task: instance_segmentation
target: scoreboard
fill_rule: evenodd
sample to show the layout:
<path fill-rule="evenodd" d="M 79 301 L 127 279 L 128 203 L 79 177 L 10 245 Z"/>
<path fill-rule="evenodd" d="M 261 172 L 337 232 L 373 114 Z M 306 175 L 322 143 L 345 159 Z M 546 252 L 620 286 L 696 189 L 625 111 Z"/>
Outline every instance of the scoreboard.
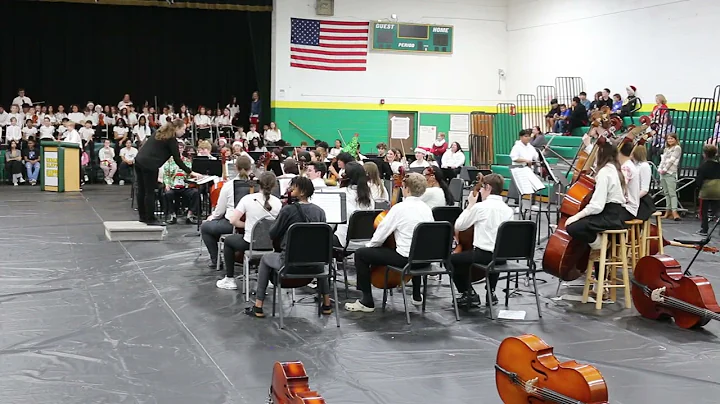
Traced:
<path fill-rule="evenodd" d="M 376 51 L 394 51 L 424 53 L 452 54 L 453 50 L 453 26 L 445 25 L 415 24 L 403 23 L 373 22 L 372 46 L 371 50 Z"/>

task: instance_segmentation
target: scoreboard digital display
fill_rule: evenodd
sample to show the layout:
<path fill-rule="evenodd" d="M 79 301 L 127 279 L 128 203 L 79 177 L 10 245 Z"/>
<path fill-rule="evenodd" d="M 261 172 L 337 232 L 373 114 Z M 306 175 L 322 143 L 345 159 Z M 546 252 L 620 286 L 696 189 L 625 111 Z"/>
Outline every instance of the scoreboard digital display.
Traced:
<path fill-rule="evenodd" d="M 373 24 L 372 47 L 372 51 L 394 51 L 424 53 L 429 53 L 452 54 L 453 50 L 453 27 L 445 25 L 417 24 L 400 23 L 376 22 Z"/>

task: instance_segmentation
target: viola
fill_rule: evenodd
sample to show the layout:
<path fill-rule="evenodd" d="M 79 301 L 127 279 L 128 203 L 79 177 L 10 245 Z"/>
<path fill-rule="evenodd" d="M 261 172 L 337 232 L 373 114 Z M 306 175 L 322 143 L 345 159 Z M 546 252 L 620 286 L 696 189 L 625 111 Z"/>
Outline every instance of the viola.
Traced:
<path fill-rule="evenodd" d="M 631 294 L 636 309 L 642 316 L 651 319 L 664 319 L 672 317 L 677 325 L 682 328 L 702 327 L 711 320 L 720 320 L 720 308 L 716 300 L 714 291 L 709 281 L 701 276 L 685 276 L 680 265 L 674 258 L 667 255 L 653 255 L 641 258 L 638 262 L 633 275 Z"/>
<path fill-rule="evenodd" d="M 573 360 L 561 363 L 554 355 L 553 348 L 535 335 L 528 334 L 515 337 L 506 338 L 499 347 L 496 362 L 496 385 L 501 399 L 505 404 L 547 403 L 570 404 L 607 404 L 608 400 L 607 386 L 601 373 L 593 366 L 579 363 Z"/>
<path fill-rule="evenodd" d="M 385 277 L 387 271 L 387 288 L 394 288 L 401 285 L 401 276 L 397 271 L 388 272 L 385 265 L 371 266 L 371 284 L 377 288 L 381 289 L 385 289 Z M 393 175 L 393 184 L 392 193 L 390 201 L 390 207 L 394 206 L 400 199 L 402 184 L 405 176 L 403 167 L 400 166 L 399 173 Z M 392 234 L 383 242 L 383 247 L 395 249 L 396 245 L 393 233 Z M 389 209 L 378 214 L 374 221 L 374 227 L 376 230 L 388 213 Z M 404 282 L 409 282 L 412 277 L 406 277 Z"/>
<path fill-rule="evenodd" d="M 269 394 L 269 402 L 273 404 L 323 404 L 326 402 L 319 393 L 310 389 L 309 384 L 309 378 L 303 364 L 297 360 L 296 362 L 276 362 L 273 368 L 272 381 Z"/>

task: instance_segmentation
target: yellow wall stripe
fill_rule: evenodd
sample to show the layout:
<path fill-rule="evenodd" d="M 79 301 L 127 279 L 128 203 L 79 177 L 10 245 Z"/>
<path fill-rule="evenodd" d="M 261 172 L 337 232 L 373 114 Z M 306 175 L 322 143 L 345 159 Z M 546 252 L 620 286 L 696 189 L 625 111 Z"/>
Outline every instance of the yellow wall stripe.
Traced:
<path fill-rule="evenodd" d="M 213 10 L 236 11 L 267 12 L 272 12 L 272 6 L 256 6 L 248 5 L 226 4 L 203 3 L 191 2 L 178 2 L 171 4 L 164 0 L 76 0 L 39 0 L 44 2 L 94 4 L 105 5 L 140 6 L 147 6 L 171 8 L 187 8 Z"/>

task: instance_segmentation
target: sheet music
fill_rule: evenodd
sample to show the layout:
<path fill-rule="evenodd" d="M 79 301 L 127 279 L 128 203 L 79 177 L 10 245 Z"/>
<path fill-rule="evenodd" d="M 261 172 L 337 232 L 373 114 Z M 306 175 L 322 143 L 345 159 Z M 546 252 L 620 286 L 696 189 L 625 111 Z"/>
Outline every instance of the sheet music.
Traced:
<path fill-rule="evenodd" d="M 199 185 L 200 185 L 212 182 L 216 183 L 220 181 L 220 178 L 216 176 L 203 176 L 203 177 L 193 180 L 188 180 L 188 182 L 193 182 Z"/>
<path fill-rule="evenodd" d="M 512 179 L 521 195 L 529 195 L 533 194 L 539 190 L 544 189 L 545 187 L 544 183 L 537 177 L 530 167 L 523 167 L 511 168 Z"/>
<path fill-rule="evenodd" d="M 309 202 L 318 206 L 325 211 L 326 218 L 326 222 L 332 224 L 344 223 L 347 220 L 346 215 L 346 192 L 324 192 L 322 193 L 314 193 Z"/>

